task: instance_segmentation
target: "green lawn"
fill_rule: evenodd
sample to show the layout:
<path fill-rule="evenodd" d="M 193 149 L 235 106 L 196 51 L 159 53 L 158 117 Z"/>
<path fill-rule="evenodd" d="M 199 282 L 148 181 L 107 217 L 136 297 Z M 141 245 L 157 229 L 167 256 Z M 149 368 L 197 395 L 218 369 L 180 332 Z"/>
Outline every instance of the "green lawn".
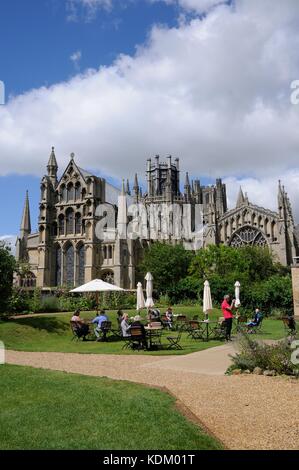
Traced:
<path fill-rule="evenodd" d="M 4 342 L 6 348 L 11 349 L 27 351 L 46 351 L 69 352 L 117 354 L 136 354 L 136 352 L 129 350 L 122 350 L 123 342 L 119 340 L 113 340 L 103 343 L 99 343 L 92 341 L 83 342 L 72 341 L 72 335 L 70 331 L 69 321 L 72 314 L 45 314 L 29 318 L 21 318 L 13 320 L 0 321 L 0 340 Z M 186 354 L 218 345 L 223 343 L 220 341 L 214 341 L 205 342 L 201 340 L 195 340 L 188 338 L 186 333 L 183 333 L 181 344 L 184 350 L 180 351 L 170 351 L 165 349 L 157 351 L 141 351 L 137 354 L 167 355 L 165 354 Z M 284 329 L 281 321 L 273 319 L 265 319 L 263 326 L 263 333 L 258 335 L 259 338 L 270 339 L 281 339 L 284 335 Z M 179 313 L 186 314 L 191 319 L 193 315 L 198 314 L 203 317 L 200 307 L 180 307 L 175 307 L 175 313 Z M 113 322 L 114 328 L 117 328 L 116 317 L 116 311 L 108 312 L 109 319 Z M 221 312 L 215 309 L 210 316 L 213 320 L 221 316 Z M 82 312 L 82 318 L 91 319 L 95 314 L 91 312 Z M 168 329 L 163 332 L 162 344 L 167 344 L 166 336 L 170 334 Z M 136 315 L 136 311 L 128 311 L 130 316 Z M 145 318 L 145 311 L 143 314 Z"/>
<path fill-rule="evenodd" d="M 143 450 L 192 450 L 211 450 L 220 449 L 221 445 L 213 438 L 204 433 L 199 427 L 191 423 L 175 409 L 175 398 L 158 390 L 127 382 L 49 371 L 17 366 L 1 365 L 0 370 L 1 381 L 0 450 L 15 449 L 50 449 Z"/>

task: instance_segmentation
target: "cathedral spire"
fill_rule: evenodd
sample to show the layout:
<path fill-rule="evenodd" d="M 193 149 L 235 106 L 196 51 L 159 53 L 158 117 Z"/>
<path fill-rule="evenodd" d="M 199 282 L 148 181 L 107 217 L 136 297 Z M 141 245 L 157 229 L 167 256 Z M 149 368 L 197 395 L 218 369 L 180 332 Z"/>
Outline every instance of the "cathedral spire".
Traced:
<path fill-rule="evenodd" d="M 57 182 L 57 175 L 58 167 L 55 154 L 55 150 L 53 146 L 52 149 L 49 159 L 47 167 L 48 175 L 54 187 L 56 186 Z"/>
<path fill-rule="evenodd" d="M 122 184 L 121 195 L 124 196 L 126 195 L 125 182 L 124 178 L 123 180 L 122 178 Z"/>
<path fill-rule="evenodd" d="M 190 183 L 189 176 L 188 172 L 186 172 L 185 183 L 185 188 L 190 188 Z"/>
<path fill-rule="evenodd" d="M 131 193 L 129 179 L 127 179 L 126 186 L 126 191 L 127 195 L 131 195 Z"/>
<path fill-rule="evenodd" d="M 240 187 L 237 200 L 236 206 L 237 208 L 240 207 L 246 202 L 245 199 L 242 189 L 241 185 Z"/>
<path fill-rule="evenodd" d="M 140 194 L 138 179 L 137 172 L 135 175 L 133 190 L 134 190 L 135 198 L 137 198 L 138 201 L 139 192 Z"/>
<path fill-rule="evenodd" d="M 31 233 L 31 228 L 30 213 L 29 200 L 28 191 L 27 189 L 26 194 L 25 201 L 22 218 L 20 230 L 20 237 L 23 238 L 27 236 Z"/>
<path fill-rule="evenodd" d="M 279 214 L 281 219 L 285 217 L 285 208 L 284 193 L 283 189 L 281 185 L 281 180 L 279 180 L 278 183 L 278 208 Z"/>
<path fill-rule="evenodd" d="M 135 174 L 134 185 L 133 190 L 134 188 L 135 193 L 139 191 L 139 189 L 138 176 L 136 172 Z"/>
<path fill-rule="evenodd" d="M 190 183 L 189 176 L 188 172 L 186 172 L 185 183 L 184 187 L 185 193 L 185 198 L 187 202 L 190 202 L 191 196 L 191 188 Z"/>

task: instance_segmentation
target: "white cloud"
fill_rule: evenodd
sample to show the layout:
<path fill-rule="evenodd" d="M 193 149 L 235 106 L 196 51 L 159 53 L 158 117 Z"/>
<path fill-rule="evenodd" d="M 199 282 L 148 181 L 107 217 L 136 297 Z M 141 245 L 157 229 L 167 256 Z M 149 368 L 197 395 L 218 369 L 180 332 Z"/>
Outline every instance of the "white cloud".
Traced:
<path fill-rule="evenodd" d="M 121 55 L 112 66 L 84 72 L 68 81 L 51 87 L 34 90 L 10 100 L 6 106 L 0 108 L 0 174 L 15 172 L 40 174 L 44 172 L 51 146 L 55 144 L 60 168 L 67 163 L 71 151 L 75 152 L 80 165 L 97 170 L 114 177 L 131 177 L 136 169 L 143 177 L 146 158 L 157 153 L 180 156 L 182 171 L 188 170 L 196 176 L 217 177 L 233 177 L 230 187 L 238 186 L 243 179 L 250 198 L 263 205 L 276 205 L 276 182 L 281 177 L 290 193 L 299 216 L 299 163 L 299 107 L 290 104 L 290 84 L 299 75 L 299 32 L 298 27 L 299 9 L 297 0 L 288 0 L 274 4 L 272 0 L 236 0 L 236 7 L 220 6 L 211 10 L 205 18 L 196 18 L 175 28 L 154 27 L 146 44 L 138 48 L 135 57 Z"/>
<path fill-rule="evenodd" d="M 80 66 L 80 62 L 82 57 L 82 52 L 79 49 L 70 56 L 70 59 L 73 63 L 76 70 L 79 70 Z"/>
<path fill-rule="evenodd" d="M 66 0 L 67 18 L 70 21 L 77 21 L 82 12 L 86 21 L 90 21 L 94 19 L 98 11 L 102 9 L 108 11 L 112 8 L 113 4 L 113 0 Z"/>
<path fill-rule="evenodd" d="M 16 246 L 17 236 L 13 235 L 2 235 L 4 236 L 0 236 L 0 243 L 3 243 L 4 245 L 9 247 L 11 251 L 11 254 L 15 255 L 16 250 Z"/>
<path fill-rule="evenodd" d="M 226 0 L 149 0 L 153 3 L 158 2 L 163 2 L 170 5 L 173 4 L 177 5 L 184 9 L 188 11 L 188 10 L 200 13 L 202 13 L 206 12 L 211 8 L 222 3 L 226 3 L 228 1 Z"/>

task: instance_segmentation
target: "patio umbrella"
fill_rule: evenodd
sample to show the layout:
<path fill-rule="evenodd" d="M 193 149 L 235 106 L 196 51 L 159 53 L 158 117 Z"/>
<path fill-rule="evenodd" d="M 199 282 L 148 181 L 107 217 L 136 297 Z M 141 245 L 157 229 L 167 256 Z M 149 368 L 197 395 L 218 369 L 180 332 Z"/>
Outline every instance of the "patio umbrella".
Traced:
<path fill-rule="evenodd" d="M 92 292 L 96 293 L 97 308 L 97 312 L 98 314 L 99 300 L 99 292 L 120 291 L 124 291 L 124 289 L 99 279 L 95 279 L 91 281 L 72 290 L 69 292 L 76 293 L 82 293 L 87 292 L 91 293 Z"/>
<path fill-rule="evenodd" d="M 147 298 L 145 303 L 145 307 L 150 308 L 154 306 L 153 297 L 152 299 L 153 289 L 153 276 L 148 272 L 145 277 L 146 282 L 147 280 L 146 287 L 146 292 Z"/>
<path fill-rule="evenodd" d="M 240 282 L 238 281 L 237 280 L 234 286 L 235 286 L 235 307 L 237 308 L 241 305 L 240 300 Z"/>
<path fill-rule="evenodd" d="M 138 282 L 137 287 L 137 303 L 136 310 L 138 311 L 144 308 L 145 308 L 145 301 L 144 297 L 143 288 L 141 282 Z"/>
<path fill-rule="evenodd" d="M 208 314 L 212 309 L 212 303 L 210 287 L 209 282 L 206 280 L 204 283 L 203 302 L 203 311 L 205 315 L 206 318 L 208 318 Z"/>

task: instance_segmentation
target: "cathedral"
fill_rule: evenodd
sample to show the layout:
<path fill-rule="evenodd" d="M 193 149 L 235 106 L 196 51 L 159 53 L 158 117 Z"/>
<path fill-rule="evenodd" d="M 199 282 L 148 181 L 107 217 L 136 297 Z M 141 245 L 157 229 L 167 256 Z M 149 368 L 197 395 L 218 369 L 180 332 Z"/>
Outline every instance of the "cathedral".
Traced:
<path fill-rule="evenodd" d="M 78 166 L 74 154 L 71 154 L 70 160 L 62 175 L 58 179 L 58 165 L 53 147 L 47 166 L 47 173 L 42 179 L 37 233 L 31 233 L 29 198 L 27 193 L 21 222 L 20 231 L 16 244 L 16 259 L 28 266 L 29 270 L 24 278 L 18 277 L 15 282 L 21 286 L 28 287 L 53 288 L 61 286 L 77 286 L 96 278 L 100 278 L 106 281 L 127 289 L 134 289 L 138 280 L 137 267 L 141 259 L 145 248 L 156 240 L 173 243 L 190 243 L 190 235 L 182 232 L 181 239 L 172 240 L 161 228 L 161 217 L 154 235 L 147 218 L 144 222 L 144 236 L 134 237 L 121 236 L 133 217 L 126 211 L 129 205 L 142 206 L 147 214 L 163 205 L 167 207 L 175 206 L 179 208 L 179 216 L 172 213 L 172 230 L 182 224 L 183 214 L 186 208 L 190 208 L 191 224 L 194 230 L 194 220 L 195 207 L 200 206 L 202 217 L 202 247 L 212 244 L 223 244 L 235 247 L 254 245 L 270 248 L 278 262 L 284 265 L 290 265 L 297 254 L 297 235 L 290 202 L 286 192 L 279 181 L 278 190 L 278 206 L 275 212 L 252 204 L 241 188 L 234 208 L 229 210 L 227 206 L 226 185 L 218 178 L 214 185 L 205 186 L 198 180 L 190 181 L 188 173 L 186 173 L 183 192 L 181 193 L 179 159 L 173 160 L 170 155 L 163 163 L 158 156 L 147 160 L 146 173 L 147 188 L 143 194 L 136 174 L 131 192 L 129 181 L 123 183 L 121 189 L 117 189 L 103 178 L 94 175 Z M 112 210 L 115 219 L 112 231 L 114 236 L 102 238 L 98 236 L 97 227 L 103 218 L 104 213 L 99 213 L 98 207 L 103 204 Z"/>

